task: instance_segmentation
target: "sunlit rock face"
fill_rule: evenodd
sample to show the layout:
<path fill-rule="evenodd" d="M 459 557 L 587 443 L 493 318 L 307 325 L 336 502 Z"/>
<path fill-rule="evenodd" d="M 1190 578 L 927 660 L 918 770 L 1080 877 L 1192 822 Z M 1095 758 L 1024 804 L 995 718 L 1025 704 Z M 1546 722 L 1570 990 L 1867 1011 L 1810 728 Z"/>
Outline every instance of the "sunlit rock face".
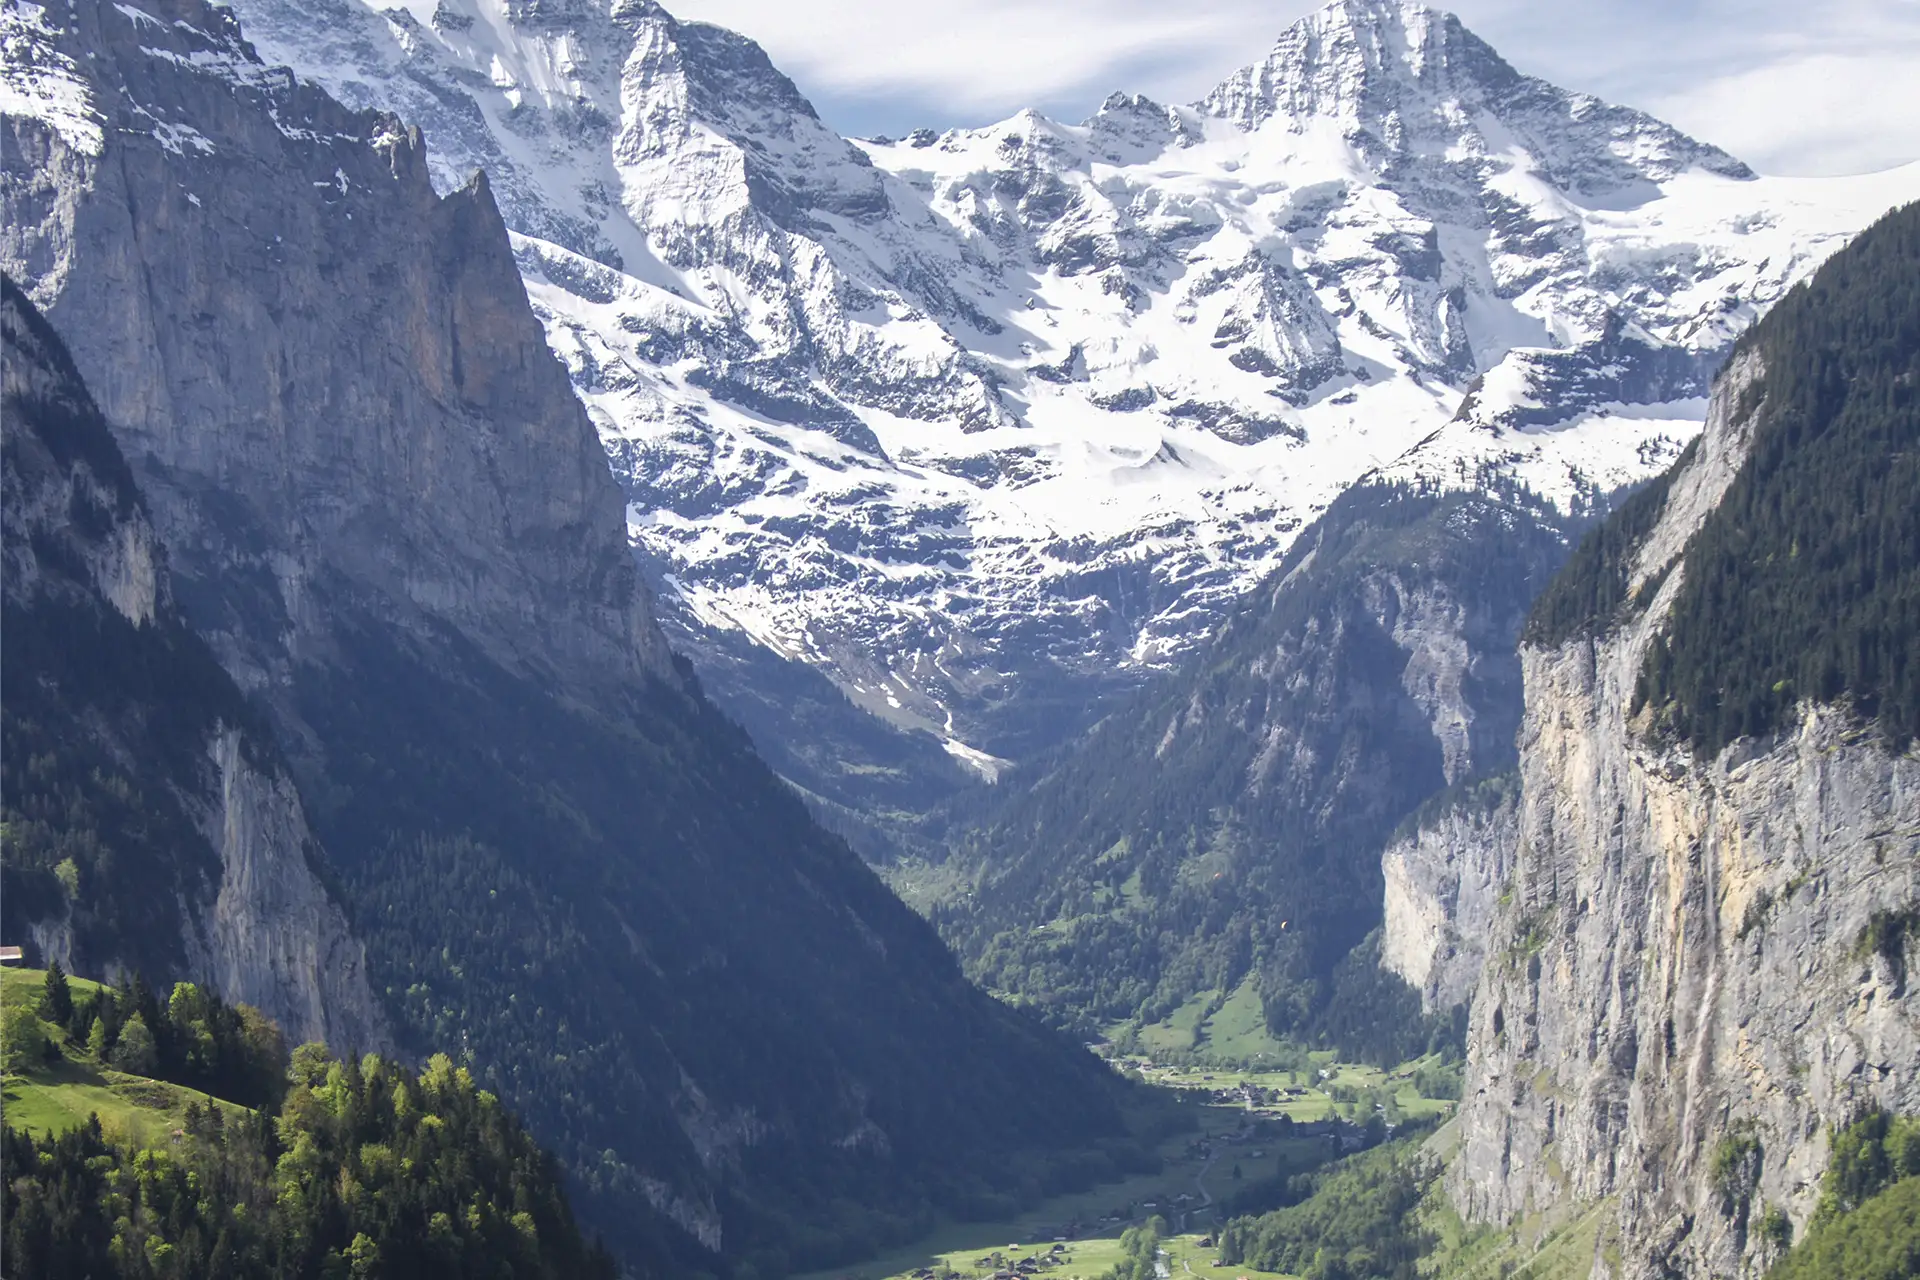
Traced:
<path fill-rule="evenodd" d="M 1657 522 L 1630 555 L 1630 585 L 1647 603 L 1601 635 L 1521 648 L 1526 708 L 1519 736 L 1518 819 L 1467 841 L 1467 862 L 1504 863 L 1510 871 L 1494 910 L 1472 1008 L 1460 1154 L 1448 1175 L 1454 1201 L 1468 1218 L 1496 1223 L 1608 1201 L 1606 1236 L 1615 1242 L 1594 1273 L 1629 1278 L 1735 1275 L 1771 1260 L 1757 1222 L 1767 1207 L 1785 1212 L 1801 1234 L 1817 1202 L 1831 1130 L 1876 1107 L 1908 1113 L 1920 1105 L 1920 987 L 1909 981 L 1910 958 L 1863 945 L 1874 919 L 1902 919 L 1920 897 L 1920 760 L 1842 709 L 1806 704 L 1782 732 L 1739 740 L 1710 757 L 1652 737 L 1634 691 L 1650 646 L 1666 627 L 1687 568 L 1679 557 L 1745 462 L 1764 397 L 1758 358 L 1739 355 L 1717 387 L 1700 448 L 1671 478 Z M 1735 1135 L 1760 1144 L 1737 1207 L 1715 1158 Z"/>

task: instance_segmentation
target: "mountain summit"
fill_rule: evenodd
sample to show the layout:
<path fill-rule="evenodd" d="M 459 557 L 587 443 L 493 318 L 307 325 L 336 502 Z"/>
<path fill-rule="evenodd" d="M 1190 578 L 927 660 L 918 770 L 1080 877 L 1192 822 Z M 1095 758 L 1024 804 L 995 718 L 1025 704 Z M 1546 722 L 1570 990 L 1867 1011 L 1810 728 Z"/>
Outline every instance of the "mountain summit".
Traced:
<path fill-rule="evenodd" d="M 1666 182 L 1694 168 L 1740 180 L 1755 176 L 1745 165 L 1717 148 L 1697 142 L 1651 116 L 1521 74 L 1449 11 L 1387 0 L 1339 0 L 1291 25 L 1265 60 L 1234 73 L 1197 106 L 1252 131 L 1278 119 L 1296 133 L 1318 119 L 1341 123 L 1358 150 L 1378 166 L 1417 158 L 1498 164 L 1520 152 L 1533 156 L 1553 185 L 1574 195 L 1597 196 L 1637 184 Z"/>

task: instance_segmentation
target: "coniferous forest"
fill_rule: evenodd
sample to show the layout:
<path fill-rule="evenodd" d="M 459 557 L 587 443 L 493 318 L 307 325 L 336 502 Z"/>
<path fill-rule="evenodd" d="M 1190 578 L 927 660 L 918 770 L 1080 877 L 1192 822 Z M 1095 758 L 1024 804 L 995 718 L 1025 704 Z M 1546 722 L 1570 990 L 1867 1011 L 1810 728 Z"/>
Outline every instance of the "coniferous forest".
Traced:
<path fill-rule="evenodd" d="M 1725 496 L 1691 540 L 1680 566 L 1682 579 L 1667 632 L 1655 644 L 1640 682 L 1639 700 L 1652 706 L 1663 730 L 1710 753 L 1737 737 L 1784 728 L 1799 702 L 1848 703 L 1900 745 L 1920 733 L 1920 460 L 1920 203 L 1882 219 L 1807 283 L 1792 291 L 1738 348 L 1735 359 L 1753 360 L 1759 372 L 1739 408 L 1754 413 L 1752 449 Z"/>
<path fill-rule="evenodd" d="M 97 1117 L 79 1129 L 41 1138 L 11 1127 L 4 1132 L 6 1274 L 48 1280 L 247 1280 L 297 1276 L 442 1280 L 503 1276 L 593 1280 L 617 1274 L 610 1257 L 584 1241 L 566 1203 L 558 1170 L 493 1095 L 476 1087 L 470 1073 L 437 1054 L 419 1073 L 377 1056 L 341 1062 L 311 1044 L 292 1055 L 289 1089 L 277 1113 L 190 1105 L 181 1134 L 161 1148 L 106 1138 Z"/>
<path fill-rule="evenodd" d="M 259 1012 L 182 981 L 163 999 L 137 974 L 111 986 L 70 979 L 56 963 L 34 984 L 31 972 L 7 975 L 3 1039 L 9 1108 L 25 1107 L 33 1127 L 7 1122 L 0 1137 L 0 1274 L 48 1280 L 235 1280 L 306 1277 L 396 1280 L 401 1277 L 613 1277 L 614 1261 L 575 1225 L 559 1167 L 500 1101 L 442 1053 L 417 1070 L 381 1055 L 339 1059 L 318 1043 L 288 1053 L 276 1026 Z M 76 1126 L 47 1125 L 48 1105 L 69 1114 L 94 1102 L 116 1108 L 107 1124 L 96 1111 Z"/>
<path fill-rule="evenodd" d="M 1784 300 L 1737 345 L 1732 366 L 1752 375 L 1734 412 L 1752 419 L 1752 447 L 1717 507 L 1706 518 L 1672 571 L 1681 577 L 1665 630 L 1655 638 L 1637 685 L 1636 706 L 1651 706 L 1657 731 L 1711 754 L 1736 738 L 1783 729 L 1801 702 L 1846 703 L 1900 746 L 1920 730 L 1920 482 L 1920 204 L 1889 214 Z M 1659 574 L 1628 596 L 1634 558 L 1668 498 L 1671 471 L 1635 494 L 1612 520 L 1590 533 L 1532 611 L 1526 633 L 1528 643 L 1546 646 L 1609 629 L 1627 609 L 1645 608 L 1669 575 Z M 1691 448 L 1674 470 L 1696 458 Z"/>

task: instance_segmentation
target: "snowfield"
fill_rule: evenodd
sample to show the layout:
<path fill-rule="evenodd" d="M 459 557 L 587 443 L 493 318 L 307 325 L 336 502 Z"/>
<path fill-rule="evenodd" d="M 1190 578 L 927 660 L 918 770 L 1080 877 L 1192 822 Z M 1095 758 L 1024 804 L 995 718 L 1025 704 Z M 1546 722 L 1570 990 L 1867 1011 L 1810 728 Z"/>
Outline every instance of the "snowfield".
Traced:
<path fill-rule="evenodd" d="M 1081 125 L 1026 112 L 984 129 L 852 141 L 836 136 L 749 39 L 676 19 L 648 0 L 408 0 L 233 0 L 255 47 L 353 104 L 386 108 L 423 127 L 444 188 L 485 166 L 510 228 L 527 288 L 630 496 L 630 531 L 682 642 L 699 659 L 702 636 L 732 630 L 825 673 L 857 704 L 899 725 L 927 730 L 981 774 L 1074 730 L 1097 695 L 1192 647 L 1334 496 L 1363 476 L 1464 486 L 1507 475 L 1567 507 L 1664 468 L 1700 427 L 1710 375 L 1741 330 L 1850 236 L 1891 206 L 1920 196 L 1920 165 L 1852 179 L 1771 179 L 1647 116 L 1523 76 L 1446 13 L 1395 0 L 1341 0 L 1283 32 L 1271 55 L 1186 107 L 1117 94 Z M 84 132 L 90 118 L 53 66 L 14 65 L 31 36 L 33 5 L 0 10 L 9 53 L 0 102 Z"/>

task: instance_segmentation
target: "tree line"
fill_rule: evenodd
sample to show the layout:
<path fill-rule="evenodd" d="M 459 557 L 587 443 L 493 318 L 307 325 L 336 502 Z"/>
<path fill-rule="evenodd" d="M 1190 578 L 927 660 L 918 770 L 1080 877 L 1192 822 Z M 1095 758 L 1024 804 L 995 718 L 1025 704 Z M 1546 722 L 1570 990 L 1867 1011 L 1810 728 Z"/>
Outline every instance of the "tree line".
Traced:
<path fill-rule="evenodd" d="M 1695 446 L 1590 534 L 1532 610 L 1525 633 L 1527 643 L 1544 647 L 1607 632 L 1629 613 L 1645 608 L 1672 571 L 1680 574 L 1672 605 L 1637 677 L 1633 710 L 1649 709 L 1654 732 L 1711 755 L 1741 736 L 1768 734 L 1789 727 L 1803 702 L 1843 705 L 1880 727 L 1898 750 L 1920 730 L 1920 501 L 1920 222 L 1920 203 L 1892 211 L 1779 302 L 1739 343 L 1735 363 L 1756 371 L 1731 410 L 1751 426 L 1748 452 L 1721 499 L 1688 541 L 1677 563 L 1630 592 L 1629 581 L 1639 549 L 1662 514 L 1672 480 L 1698 457 Z"/>
<path fill-rule="evenodd" d="M 1911 1280 L 1920 1274 L 1920 1118 L 1875 1112 L 1833 1133 L 1831 1158 L 1819 1201 L 1805 1237 L 1768 1273 L 1771 1280 L 1818 1280 L 1842 1275 L 1850 1280 Z M 1784 1219 L 1775 1243 L 1786 1244 Z"/>
<path fill-rule="evenodd" d="M 57 959 L 47 971 L 36 1021 L 51 1024 L 101 1065 L 186 1086 L 248 1107 L 273 1105 L 284 1091 L 285 1051 L 279 1029 L 260 1011 L 244 1004 L 228 1004 L 216 993 L 189 982 L 176 983 L 165 1002 L 137 975 L 113 987 L 92 987 L 76 993 Z M 11 1029 L 9 1055 L 55 1057 L 59 1049 L 24 1020 Z"/>
<path fill-rule="evenodd" d="M 1289 1181 L 1289 1203 L 1268 1213 L 1230 1220 L 1220 1235 L 1220 1257 L 1231 1264 L 1301 1276 L 1309 1280 L 1418 1280 L 1420 1259 L 1432 1250 L 1438 1239 L 1423 1221 L 1420 1204 L 1440 1171 L 1436 1162 L 1419 1151 L 1419 1136 L 1383 1146 Z"/>

